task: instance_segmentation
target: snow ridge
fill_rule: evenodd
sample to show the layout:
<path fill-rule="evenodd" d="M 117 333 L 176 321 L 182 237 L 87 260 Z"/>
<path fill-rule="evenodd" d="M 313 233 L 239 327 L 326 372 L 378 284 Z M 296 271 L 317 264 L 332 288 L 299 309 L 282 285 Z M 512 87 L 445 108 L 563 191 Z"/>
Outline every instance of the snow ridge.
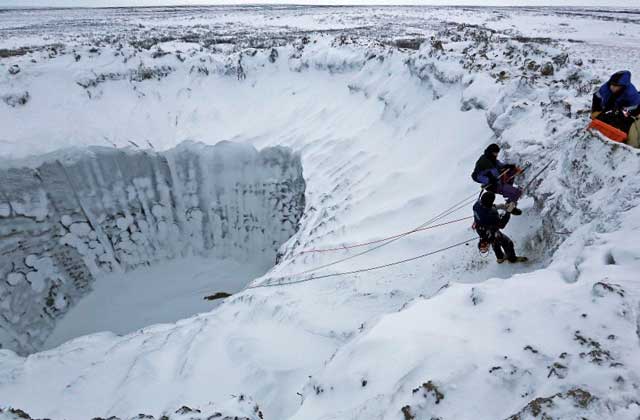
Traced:
<path fill-rule="evenodd" d="M 332 247 L 388 236 L 415 226 L 477 189 L 468 176 L 474 161 L 490 141 L 502 144 L 506 161 L 532 162 L 532 169 L 516 182 L 526 184 L 538 168 L 553 162 L 520 202 L 525 214 L 508 225 L 507 232 L 533 260 L 528 266 L 499 265 L 478 255 L 474 246 L 461 247 L 440 257 L 369 274 L 323 279 L 289 287 L 256 289 L 234 295 L 213 311 L 168 325 L 154 325 L 120 338 L 107 332 L 78 338 L 51 350 L 21 357 L 10 351 L 0 351 L 0 392 L 9 404 L 39 416 L 76 419 L 114 415 L 125 419 L 144 412 L 157 417 L 186 403 L 192 408 L 240 394 L 252 396 L 267 419 L 348 419 L 353 420 L 590 418 L 636 420 L 640 414 L 639 305 L 637 236 L 640 231 L 638 152 L 584 133 L 591 93 L 618 65 L 639 73 L 637 55 L 619 52 L 638 44 L 638 13 L 630 11 L 446 8 L 350 9 L 334 16 L 325 9 L 290 12 L 263 10 L 211 17 L 199 10 L 171 27 L 172 37 L 202 18 L 206 22 L 191 33 L 191 52 L 176 51 L 175 40 L 150 39 L 143 48 L 126 37 L 94 39 L 99 46 L 74 45 L 79 61 L 65 47 L 41 64 L 15 58 L 24 70 L 6 83 L 16 92 L 30 91 L 29 103 L 0 110 L 12 121 L 28 117 L 28 110 L 54 109 L 45 104 L 69 104 L 81 121 L 89 114 L 110 116 L 85 125 L 63 126 L 44 119 L 38 129 L 79 144 L 95 143 L 96 131 L 118 146 L 149 136 L 158 149 L 172 147 L 177 138 L 222 139 L 259 146 L 286 145 L 299 152 L 305 178 L 305 207 L 298 231 L 281 247 L 282 261 L 262 278 L 285 276 L 349 255 L 347 251 L 330 255 L 298 254 L 306 248 Z M 348 271 L 444 247 L 469 237 L 471 227 L 458 225 L 413 236 L 329 270 Z M 49 72 L 73 94 L 66 98 L 47 96 L 35 72 L 42 65 L 54 70 L 70 66 L 126 76 L 83 87 L 67 71 Z M 220 31 L 219 18 L 240 23 L 217 45 L 208 31 Z M 281 22 L 252 37 L 256 13 Z M 141 64 L 160 72 L 148 78 L 129 77 Z M 316 33 L 301 33 L 285 26 L 307 20 Z M 15 134 L 26 143 L 39 138 L 37 129 Z M 22 142 L 8 153 L 25 154 Z M 261 48 L 257 39 L 266 33 L 268 39 Z M 363 18 L 375 23 L 363 29 Z M 156 23 L 155 35 L 166 29 Z M 165 76 L 162 65 L 172 66 Z"/>

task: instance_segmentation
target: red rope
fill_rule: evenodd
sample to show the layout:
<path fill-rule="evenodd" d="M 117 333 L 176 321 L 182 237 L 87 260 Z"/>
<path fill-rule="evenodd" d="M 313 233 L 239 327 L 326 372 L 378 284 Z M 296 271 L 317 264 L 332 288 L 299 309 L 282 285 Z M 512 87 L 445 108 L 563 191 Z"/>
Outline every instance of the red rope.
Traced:
<path fill-rule="evenodd" d="M 311 253 L 336 252 L 334 251 L 346 250 L 361 247 L 387 241 L 409 235 L 418 232 L 466 220 L 473 218 L 473 216 L 462 218 L 439 224 L 418 228 L 404 232 L 388 237 L 376 240 L 345 246 L 331 248 L 303 250 L 292 255 L 293 257 Z M 516 171 L 511 175 L 503 181 L 507 182 L 523 172 L 525 171 L 521 169 Z M 504 170 L 500 175 L 500 179 L 507 174 L 509 170 Z M 483 186 L 482 190 L 484 190 Z"/>
<path fill-rule="evenodd" d="M 245 290 L 260 288 L 275 287 L 291 285 L 313 281 L 325 278 L 335 277 L 349 275 L 381 269 L 409 262 L 436 254 L 460 246 L 464 245 L 477 238 L 470 238 L 466 240 L 440 249 L 409 258 L 380 265 L 343 272 L 332 273 L 318 276 L 312 275 L 303 279 L 288 282 L 270 283 L 263 283 L 253 286 L 246 287 Z M 281 277 L 265 279 L 265 282 L 269 282 L 275 280 L 289 279 L 300 274 L 293 274 Z"/>
<path fill-rule="evenodd" d="M 337 251 L 361 247 L 382 242 L 411 234 L 422 231 L 455 223 L 473 218 L 473 216 L 470 216 L 434 225 L 415 229 L 401 233 L 388 237 L 376 240 L 346 246 L 331 248 L 303 250 L 293 256 L 295 256 L 310 253 L 316 253 Z"/>

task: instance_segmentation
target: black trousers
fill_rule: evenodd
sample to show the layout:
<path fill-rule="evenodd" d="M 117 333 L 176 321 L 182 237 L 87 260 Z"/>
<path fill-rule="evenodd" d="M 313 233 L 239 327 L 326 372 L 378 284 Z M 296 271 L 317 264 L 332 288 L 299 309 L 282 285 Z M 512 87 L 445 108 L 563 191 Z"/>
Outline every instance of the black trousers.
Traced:
<path fill-rule="evenodd" d="M 506 258 L 511 261 L 516 261 L 516 256 L 513 242 L 510 238 L 495 227 L 488 227 L 481 225 L 477 225 L 476 230 L 480 237 L 490 243 L 497 258 L 502 259 Z"/>
<path fill-rule="evenodd" d="M 516 256 L 513 241 L 506 235 L 500 231 L 496 231 L 493 235 L 493 240 L 491 240 L 492 247 L 497 259 L 502 259 L 506 258 L 511 261 L 516 261 Z"/>

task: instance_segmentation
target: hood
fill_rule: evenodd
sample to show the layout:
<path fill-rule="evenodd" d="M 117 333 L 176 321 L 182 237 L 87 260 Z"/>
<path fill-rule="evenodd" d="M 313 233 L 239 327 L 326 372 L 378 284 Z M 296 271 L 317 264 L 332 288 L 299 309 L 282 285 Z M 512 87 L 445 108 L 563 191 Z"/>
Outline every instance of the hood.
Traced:
<path fill-rule="evenodd" d="M 491 144 L 486 148 L 483 155 L 493 161 L 497 160 L 493 153 L 500 152 L 500 147 L 496 144 Z"/>
<path fill-rule="evenodd" d="M 620 71 L 613 74 L 610 78 L 608 82 L 608 84 L 616 84 L 621 85 L 625 87 L 627 87 L 631 85 L 631 75 L 630 71 L 624 70 L 625 71 Z"/>

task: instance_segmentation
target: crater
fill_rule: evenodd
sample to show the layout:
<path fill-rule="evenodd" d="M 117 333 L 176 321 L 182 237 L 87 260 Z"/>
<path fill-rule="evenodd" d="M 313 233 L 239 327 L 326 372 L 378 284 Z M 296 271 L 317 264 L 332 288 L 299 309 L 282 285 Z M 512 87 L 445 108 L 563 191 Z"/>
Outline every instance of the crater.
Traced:
<path fill-rule="evenodd" d="M 3 181 L 0 216 L 0 344 L 23 355 L 58 345 L 73 337 L 105 330 L 124 334 L 154 323 L 175 321 L 194 314 L 207 311 L 220 302 L 205 301 L 204 297 L 217 292 L 233 293 L 274 265 L 278 248 L 295 233 L 304 210 L 305 184 L 299 155 L 284 147 L 268 147 L 259 151 L 252 146 L 224 141 L 212 146 L 189 141 L 164 152 L 95 147 L 61 151 L 12 163 L 0 172 Z"/>

